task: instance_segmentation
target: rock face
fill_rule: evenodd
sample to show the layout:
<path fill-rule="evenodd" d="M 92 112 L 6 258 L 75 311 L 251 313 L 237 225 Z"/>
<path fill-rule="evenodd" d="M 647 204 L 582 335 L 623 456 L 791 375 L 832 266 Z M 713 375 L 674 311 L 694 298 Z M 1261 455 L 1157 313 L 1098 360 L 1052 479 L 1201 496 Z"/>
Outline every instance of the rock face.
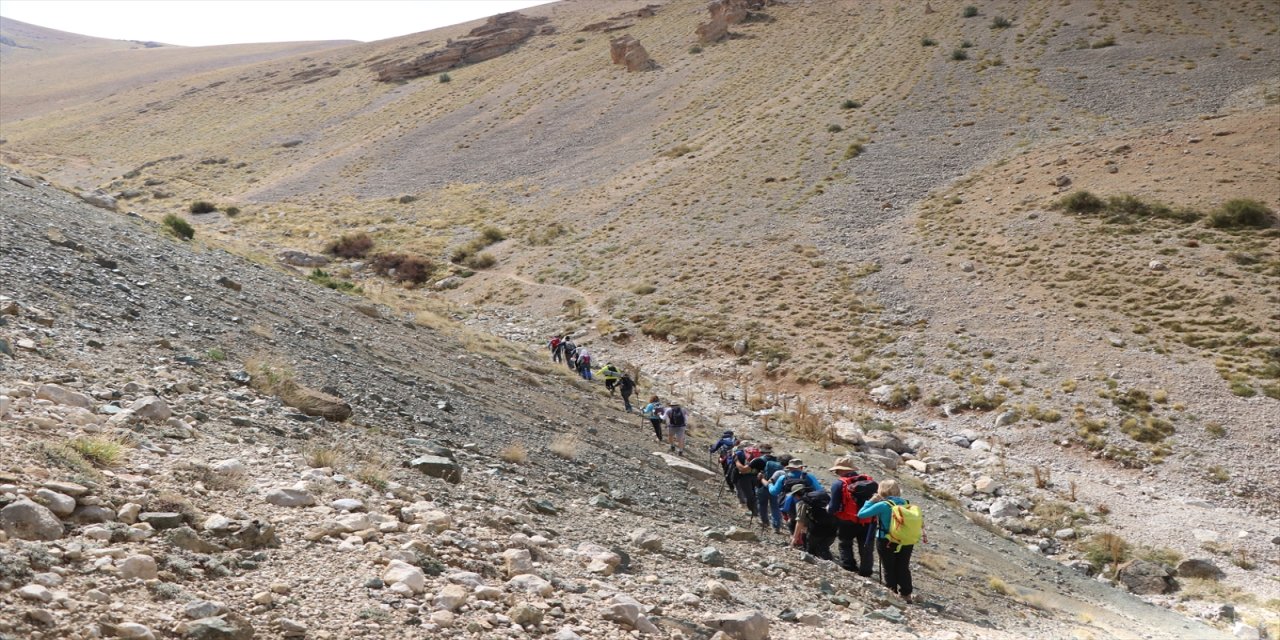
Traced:
<path fill-rule="evenodd" d="M 59 539 L 63 532 L 62 524 L 54 513 L 47 508 L 29 500 L 19 500 L 0 509 L 0 529 L 10 536 L 18 539 L 50 541 Z"/>
<path fill-rule="evenodd" d="M 1130 592 L 1141 595 L 1163 594 L 1169 592 L 1175 586 L 1169 575 L 1169 569 L 1159 564 L 1144 560 L 1133 560 L 1120 567 L 1119 580 Z"/>
<path fill-rule="evenodd" d="M 610 53 L 613 64 L 621 64 L 625 66 L 628 72 L 646 71 L 656 68 L 657 64 L 653 61 L 641 43 L 635 38 L 629 35 L 625 35 L 610 40 Z"/>
<path fill-rule="evenodd" d="M 418 470 L 429 476 L 440 478 L 454 484 L 461 482 L 461 469 L 454 461 L 442 456 L 424 455 L 410 461 L 409 466 Z"/>
<path fill-rule="evenodd" d="M 662 459 L 669 468 L 697 480 L 705 480 L 718 477 L 719 474 L 702 466 L 679 457 L 659 452 L 653 453 Z"/>
<path fill-rule="evenodd" d="M 1224 572 L 1215 564 L 1211 560 L 1201 559 L 1187 559 L 1178 564 L 1176 571 L 1177 576 L 1189 578 L 1202 578 L 1207 579 L 1220 580 L 1225 577 Z"/>
<path fill-rule="evenodd" d="M 701 42 L 708 43 L 717 42 L 727 37 L 729 26 L 741 22 L 746 19 L 750 11 L 762 8 L 765 4 L 765 0 L 714 0 L 708 4 L 708 10 L 710 14 L 710 21 L 699 25 L 695 31 Z"/>
<path fill-rule="evenodd" d="M 378 80 L 385 82 L 399 82 L 494 58 L 511 51 L 537 33 L 548 33 L 549 27 L 541 27 L 548 18 L 526 16 L 517 12 L 509 12 L 490 17 L 486 24 L 471 31 L 466 38 L 449 41 L 444 48 L 421 55 L 407 62 L 389 63 L 374 67 Z"/>
<path fill-rule="evenodd" d="M 115 198 L 100 190 L 84 192 L 78 195 L 86 202 L 98 207 L 114 211 L 117 206 L 117 202 Z"/>

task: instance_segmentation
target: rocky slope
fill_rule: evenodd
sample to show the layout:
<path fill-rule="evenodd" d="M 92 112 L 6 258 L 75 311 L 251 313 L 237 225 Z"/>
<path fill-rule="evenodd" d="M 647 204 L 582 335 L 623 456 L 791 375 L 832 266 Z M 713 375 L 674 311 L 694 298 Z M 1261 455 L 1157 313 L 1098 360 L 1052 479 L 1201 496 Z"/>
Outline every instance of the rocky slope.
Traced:
<path fill-rule="evenodd" d="M 729 638 L 888 637 L 1212 637 L 1214 629 L 1126 595 L 971 523 L 950 503 L 913 491 L 930 515 L 932 542 L 921 551 L 917 579 L 924 603 L 904 608 L 875 585 L 784 548 L 772 534 L 758 538 L 703 472 L 653 454 L 644 427 L 607 400 L 601 388 L 573 379 L 532 352 L 443 325 L 432 327 L 198 242 L 182 242 L 142 219 L 104 212 L 67 193 L 6 170 L 0 177 L 3 282 L 0 490 L 4 528 L 0 633 L 12 638 L 150 638 L 511 636 L 708 638 L 720 628 Z M 283 379 L 322 390 L 355 412 L 342 423 L 311 416 L 317 404 L 283 405 L 264 383 Z M 998 574 L 1009 595 L 993 593 L 988 581 Z"/>

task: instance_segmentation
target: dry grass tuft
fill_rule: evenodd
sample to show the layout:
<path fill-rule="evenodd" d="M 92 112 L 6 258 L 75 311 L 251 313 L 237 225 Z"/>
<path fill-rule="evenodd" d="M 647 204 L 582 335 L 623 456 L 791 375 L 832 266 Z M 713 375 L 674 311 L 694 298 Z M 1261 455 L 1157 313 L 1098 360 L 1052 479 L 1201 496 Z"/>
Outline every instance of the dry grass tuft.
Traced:
<path fill-rule="evenodd" d="M 549 446 L 550 451 L 557 456 L 568 460 L 572 460 L 576 457 L 578 450 L 578 441 L 576 437 L 567 435 L 562 435 L 555 437 Z"/>
<path fill-rule="evenodd" d="M 304 451 L 304 456 L 309 467 L 314 468 L 325 468 L 336 469 L 341 463 L 343 459 L 343 455 L 338 449 L 328 446 L 313 446 Z"/>
<path fill-rule="evenodd" d="M 122 439 L 107 437 L 88 436 L 68 440 L 66 446 L 97 468 L 110 468 L 118 466 L 123 460 L 127 445 Z"/>
<path fill-rule="evenodd" d="M 528 458 L 527 451 L 523 443 L 515 442 L 503 448 L 499 453 L 499 458 L 506 462 L 514 464 L 522 464 L 526 462 Z"/>

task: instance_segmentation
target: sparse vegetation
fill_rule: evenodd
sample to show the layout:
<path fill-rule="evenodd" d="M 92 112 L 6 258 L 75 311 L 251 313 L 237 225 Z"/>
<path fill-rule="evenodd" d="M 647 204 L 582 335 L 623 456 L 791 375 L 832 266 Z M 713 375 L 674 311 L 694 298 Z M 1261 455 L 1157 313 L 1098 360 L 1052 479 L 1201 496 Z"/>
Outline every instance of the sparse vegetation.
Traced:
<path fill-rule="evenodd" d="M 703 52 L 703 48 L 698 45 L 694 45 L 689 48 L 689 54 L 699 54 Z"/>
<path fill-rule="evenodd" d="M 1007 596 L 1014 595 L 1015 592 L 1001 579 L 995 576 L 989 576 L 987 582 L 988 587 L 994 592 L 998 594 Z"/>
<path fill-rule="evenodd" d="M 183 218 L 175 214 L 167 214 L 162 220 L 162 224 L 173 234 L 183 239 L 188 240 L 192 239 L 195 234 L 194 228 Z"/>
<path fill-rule="evenodd" d="M 368 255 L 374 244 L 373 240 L 367 233 L 358 232 L 343 235 L 339 238 L 330 242 L 324 249 L 324 253 L 342 258 L 361 259 Z"/>
<path fill-rule="evenodd" d="M 374 489 L 380 491 L 385 491 L 389 485 L 390 474 L 387 468 L 383 465 L 378 463 L 365 461 L 355 472 L 354 476 L 357 480 Z"/>
<path fill-rule="evenodd" d="M 525 446 L 521 443 L 515 442 L 503 448 L 499 453 L 499 458 L 506 462 L 514 464 L 522 464 L 526 462 L 528 457 Z"/>
<path fill-rule="evenodd" d="M 1114 46 L 1116 42 L 1114 35 L 1109 35 L 1101 39 L 1090 44 L 1090 49 L 1099 49 Z"/>
<path fill-rule="evenodd" d="M 209 349 L 206 353 L 206 357 L 210 360 L 216 362 L 221 362 L 225 361 L 227 357 L 226 353 L 223 349 L 216 347 Z"/>
<path fill-rule="evenodd" d="M 862 154 L 865 148 L 863 142 L 853 142 L 847 147 L 843 157 L 847 160 L 855 158 Z"/>
<path fill-rule="evenodd" d="M 840 124 L 832 123 L 827 126 L 827 131 L 833 133 L 837 133 L 843 130 L 843 128 Z"/>
<path fill-rule="evenodd" d="M 932 47 L 937 45 L 937 41 L 931 38 L 927 37 L 923 37 L 921 40 L 921 46 L 926 47 Z"/>
<path fill-rule="evenodd" d="M 414 284 L 423 284 L 431 278 L 436 268 L 434 264 L 427 258 L 399 253 L 390 252 L 376 255 L 371 261 L 370 266 L 374 271 L 392 278 L 399 282 L 408 282 Z"/>
<path fill-rule="evenodd" d="M 361 289 L 351 281 L 346 280 L 335 277 L 328 272 L 319 268 L 315 268 L 307 277 L 308 280 L 324 287 L 344 292 L 360 293 Z"/>
<path fill-rule="evenodd" d="M 308 466 L 312 468 L 327 468 L 336 469 L 342 459 L 342 454 L 338 449 L 330 446 L 314 446 L 309 448 L 305 452 L 305 459 Z"/>
<path fill-rule="evenodd" d="M 1210 227 L 1225 229 L 1248 228 L 1266 228 L 1274 222 L 1274 212 L 1259 201 L 1248 199 L 1234 199 L 1228 201 L 1212 213 L 1208 221 Z"/>
<path fill-rule="evenodd" d="M 990 25 L 992 29 L 1004 29 L 1012 26 L 1012 22 L 1008 19 L 1002 16 L 995 16 Z"/>
<path fill-rule="evenodd" d="M 1108 565 L 1113 565 L 1117 567 L 1129 559 L 1131 554 L 1129 543 L 1117 534 L 1107 532 L 1098 534 L 1090 538 L 1080 545 L 1087 561 L 1093 566 L 1095 570 L 1100 571 Z"/>
<path fill-rule="evenodd" d="M 123 460 L 126 446 L 120 439 L 94 436 L 87 436 L 68 440 L 66 446 L 97 468 L 109 468 L 118 466 Z"/>
<path fill-rule="evenodd" d="M 967 18 L 976 17 L 979 13 L 977 6 L 969 5 L 964 8 L 962 12 L 962 17 Z"/>
<path fill-rule="evenodd" d="M 841 108 L 847 110 L 857 109 L 861 107 L 861 103 L 859 101 L 851 99 L 845 99 L 841 104 Z"/>
<path fill-rule="evenodd" d="M 191 214 L 205 214 L 217 211 L 217 206 L 212 203 L 205 201 L 195 201 L 190 204 L 188 209 Z"/>
<path fill-rule="evenodd" d="M 241 208 L 234 206 L 228 206 L 223 209 L 224 214 L 229 217 L 235 217 L 241 213 Z"/>
<path fill-rule="evenodd" d="M 441 73 L 439 76 L 439 82 L 443 84 L 451 82 L 452 78 L 448 73 Z"/>
<path fill-rule="evenodd" d="M 961 61 L 968 60 L 969 57 L 967 51 L 963 48 L 957 48 L 952 51 L 951 56 L 951 60 L 956 61 Z"/>
<path fill-rule="evenodd" d="M 554 438 L 548 448 L 554 454 L 561 458 L 568 460 L 572 460 L 577 456 L 578 442 L 575 437 L 567 435 L 559 435 Z"/>

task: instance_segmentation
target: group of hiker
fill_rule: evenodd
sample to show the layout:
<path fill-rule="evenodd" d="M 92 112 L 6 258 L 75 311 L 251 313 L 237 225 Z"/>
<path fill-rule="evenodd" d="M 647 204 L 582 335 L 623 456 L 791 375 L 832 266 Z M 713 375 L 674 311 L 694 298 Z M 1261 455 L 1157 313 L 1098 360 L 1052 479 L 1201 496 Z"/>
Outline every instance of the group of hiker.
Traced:
<path fill-rule="evenodd" d="M 631 376 L 610 363 L 606 363 L 597 370 L 592 371 L 592 355 L 586 345 L 576 345 L 568 335 L 560 336 L 552 336 L 547 345 L 554 363 L 562 362 L 570 369 L 588 381 L 600 378 L 611 395 L 617 392 L 622 398 L 624 410 L 631 414 L 634 410 L 631 399 L 638 385 Z M 652 395 L 639 413 L 650 422 L 659 443 L 663 442 L 665 432 L 670 451 L 681 456 L 685 455 L 687 420 L 686 411 L 678 404 L 663 405 L 658 396 Z"/>
<path fill-rule="evenodd" d="M 830 547 L 836 543 L 841 568 L 871 578 L 877 554 L 884 585 L 908 603 L 912 602 L 913 587 L 909 563 L 914 545 L 926 541 L 920 509 L 902 497 L 899 483 L 893 479 L 876 480 L 858 471 L 852 456 L 838 457 L 830 470 L 837 478 L 827 487 L 800 458 L 785 454 L 775 455 L 772 444 L 752 442 L 736 437 L 733 431 L 725 431 L 708 452 L 718 459 L 726 486 L 762 529 L 789 536 L 790 545 L 823 560 L 835 560 Z M 602 379 L 610 395 L 620 391 L 626 412 L 634 411 L 630 399 L 638 386 L 631 376 L 608 363 L 593 372 L 591 352 L 583 345 L 575 345 L 568 335 L 552 337 L 547 344 L 554 362 L 562 362 L 585 380 Z M 688 415 L 679 404 L 664 405 L 655 394 L 639 413 L 649 421 L 659 444 L 666 438 L 670 451 L 684 457 Z"/>
<path fill-rule="evenodd" d="M 800 458 L 784 454 L 775 455 L 771 444 L 750 442 L 736 437 L 732 431 L 725 431 L 717 442 L 710 447 L 710 454 L 718 457 L 726 486 L 762 529 L 782 533 L 784 524 L 791 545 L 821 559 L 834 560 L 830 546 L 836 542 L 841 568 L 871 578 L 877 553 L 883 580 L 888 589 L 910 604 L 913 590 L 909 562 L 914 545 L 926 540 L 919 507 L 902 498 L 899 483 L 893 479 L 875 480 L 869 475 L 859 472 L 851 456 L 837 458 L 830 470 L 837 478 L 826 487 Z"/>

